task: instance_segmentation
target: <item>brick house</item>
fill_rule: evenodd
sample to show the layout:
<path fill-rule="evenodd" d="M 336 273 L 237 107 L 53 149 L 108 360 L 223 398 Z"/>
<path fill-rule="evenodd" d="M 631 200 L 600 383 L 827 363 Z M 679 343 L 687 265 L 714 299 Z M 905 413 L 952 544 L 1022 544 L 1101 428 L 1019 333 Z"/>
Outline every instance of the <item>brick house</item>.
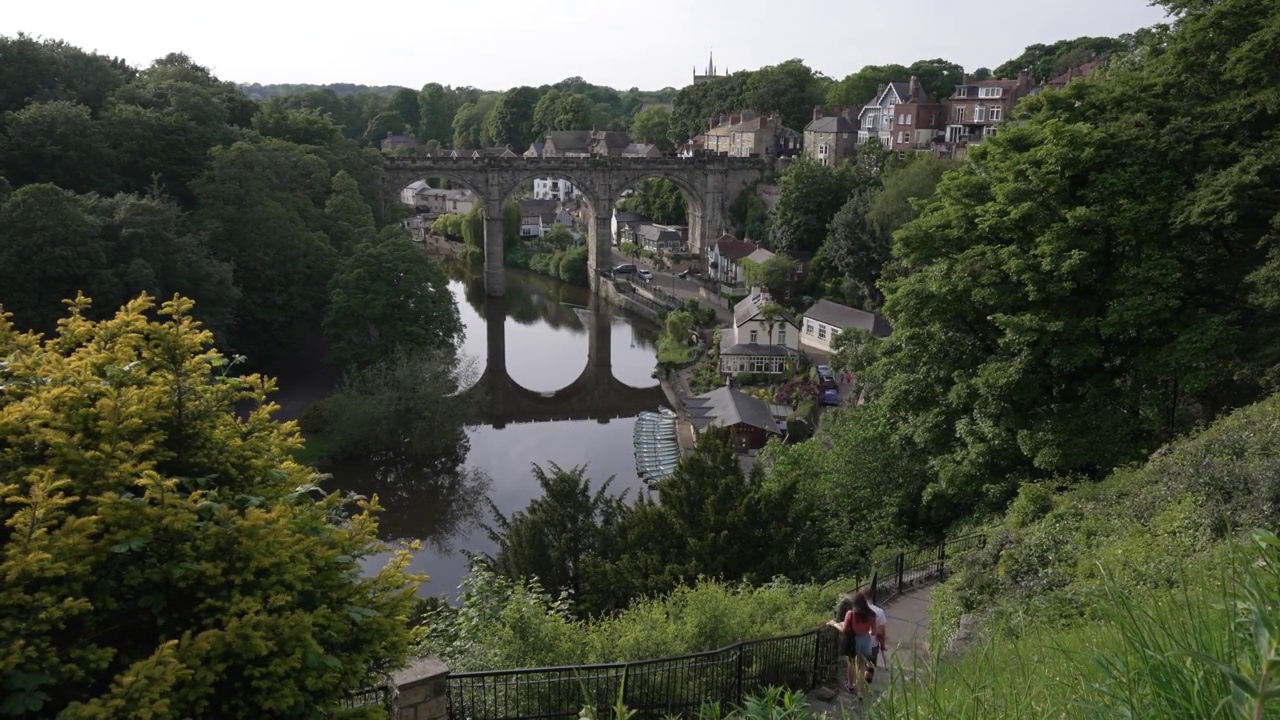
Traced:
<path fill-rule="evenodd" d="M 1032 92 L 1033 88 L 1030 72 L 1021 71 L 1017 79 L 994 79 L 975 81 L 965 75 L 960 84 L 956 85 L 953 95 L 947 100 L 948 114 L 944 141 L 951 146 L 961 146 L 980 143 L 984 138 L 995 135 L 998 131 L 998 126 L 1008 118 L 1018 101 Z"/>
<path fill-rule="evenodd" d="M 741 261 L 760 248 L 755 243 L 739 240 L 729 233 L 725 233 L 711 246 L 708 258 L 708 276 L 723 284 L 733 286 L 743 281 Z"/>
<path fill-rule="evenodd" d="M 721 387 L 707 393 L 683 399 L 685 412 L 696 432 L 701 433 L 708 427 L 728 427 L 736 451 L 740 454 L 746 454 L 764 447 L 770 436 L 782 434 L 767 403 L 755 397 L 729 387 Z"/>
<path fill-rule="evenodd" d="M 930 149 L 936 136 L 944 132 L 947 118 L 947 108 L 920 85 L 918 76 L 913 75 L 908 82 L 888 82 L 873 101 L 864 106 L 859 118 L 859 145 L 875 136 L 885 148 L 896 152 L 903 157 L 905 153 Z"/>
<path fill-rule="evenodd" d="M 1103 60 L 1096 58 L 1078 66 L 1070 68 L 1062 74 L 1045 82 L 1041 89 L 1061 90 L 1074 79 L 1087 77 L 1103 65 Z"/>
<path fill-rule="evenodd" d="M 824 165 L 833 165 L 855 155 L 858 132 L 856 114 L 853 108 L 837 109 L 835 115 L 827 116 L 823 107 L 815 105 L 812 121 L 805 127 L 803 145 L 805 156 L 815 160 Z"/>

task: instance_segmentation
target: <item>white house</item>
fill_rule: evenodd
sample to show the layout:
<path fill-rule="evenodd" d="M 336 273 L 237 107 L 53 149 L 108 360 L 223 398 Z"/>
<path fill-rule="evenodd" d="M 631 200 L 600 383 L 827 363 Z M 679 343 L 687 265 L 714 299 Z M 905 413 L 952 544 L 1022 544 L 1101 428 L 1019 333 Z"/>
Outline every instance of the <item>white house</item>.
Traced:
<path fill-rule="evenodd" d="M 829 301 L 824 299 L 819 301 L 802 315 L 803 334 L 799 338 L 804 346 L 830 354 L 835 337 L 846 329 L 859 329 L 867 331 L 880 338 L 887 337 L 891 332 L 891 327 L 886 319 L 876 314 Z"/>
<path fill-rule="evenodd" d="M 555 177 L 534 178 L 533 193 L 533 199 L 540 200 L 554 200 L 563 202 L 573 199 L 575 195 L 575 190 L 572 184 L 566 179 Z"/>
<path fill-rule="evenodd" d="M 628 235 L 633 232 L 646 222 L 643 216 L 637 213 L 625 211 L 618 211 L 615 206 L 611 220 L 611 235 L 613 240 L 613 244 L 618 244 L 620 238 Z"/>
<path fill-rule="evenodd" d="M 735 305 L 733 327 L 721 329 L 720 372 L 727 374 L 748 373 L 781 374 L 789 362 L 797 356 L 800 341 L 799 328 L 794 317 L 780 306 L 775 317 L 767 318 L 762 310 L 773 302 L 766 294 L 754 289 L 749 295 Z"/>
<path fill-rule="evenodd" d="M 561 210 L 555 200 L 524 199 L 519 202 L 521 221 L 521 237 L 533 237 L 542 238 L 555 224 L 568 224 L 565 220 L 571 220 L 571 216 Z"/>
<path fill-rule="evenodd" d="M 402 203 L 411 206 L 415 206 L 418 204 L 417 199 L 418 193 L 428 188 L 427 181 L 419 180 L 411 183 L 401 190 L 400 197 Z"/>
<path fill-rule="evenodd" d="M 759 249 L 754 243 L 739 240 L 731 234 L 725 233 L 713 243 L 708 254 L 708 276 L 726 285 L 737 285 L 743 281 L 741 261 Z"/>

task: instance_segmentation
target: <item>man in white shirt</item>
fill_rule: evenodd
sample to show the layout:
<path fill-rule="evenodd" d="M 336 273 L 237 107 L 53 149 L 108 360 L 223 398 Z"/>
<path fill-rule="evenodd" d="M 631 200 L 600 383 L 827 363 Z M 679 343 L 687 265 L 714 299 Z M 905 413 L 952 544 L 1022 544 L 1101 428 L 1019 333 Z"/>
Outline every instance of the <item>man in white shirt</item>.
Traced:
<path fill-rule="evenodd" d="M 867 665 L 865 679 L 868 685 L 872 682 L 874 675 L 877 661 L 882 650 L 887 648 L 887 616 L 883 609 L 872 602 L 869 593 L 863 592 L 862 594 L 870 608 L 876 617 L 876 626 L 873 639 L 872 662 Z"/>

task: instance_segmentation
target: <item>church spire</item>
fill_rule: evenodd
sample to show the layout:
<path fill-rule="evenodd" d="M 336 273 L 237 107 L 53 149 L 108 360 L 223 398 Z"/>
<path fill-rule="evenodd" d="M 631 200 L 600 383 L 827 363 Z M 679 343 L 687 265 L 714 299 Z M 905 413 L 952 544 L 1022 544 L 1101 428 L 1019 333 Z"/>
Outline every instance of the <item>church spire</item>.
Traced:
<path fill-rule="evenodd" d="M 713 51 L 709 51 L 709 61 L 707 71 L 707 76 L 714 76 L 716 75 L 713 57 Z"/>

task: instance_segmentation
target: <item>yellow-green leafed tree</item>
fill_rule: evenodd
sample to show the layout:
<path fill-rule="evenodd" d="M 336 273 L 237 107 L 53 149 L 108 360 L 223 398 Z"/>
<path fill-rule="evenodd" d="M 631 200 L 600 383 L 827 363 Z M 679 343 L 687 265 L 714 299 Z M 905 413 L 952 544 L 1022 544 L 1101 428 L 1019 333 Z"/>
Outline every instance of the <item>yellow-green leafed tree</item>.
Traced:
<path fill-rule="evenodd" d="M 314 472 L 291 461 L 289 451 L 301 443 L 293 424 L 273 422 L 267 396 L 275 383 L 258 376 L 232 377 L 210 338 L 189 315 L 192 303 L 179 297 L 158 307 L 144 295 L 101 323 L 83 317 L 89 300 L 77 298 L 52 338 L 18 332 L 0 307 L 0 718 L 311 718 L 333 711 L 348 692 L 370 685 L 404 662 L 410 641 L 405 622 L 418 578 L 405 574 L 406 557 L 400 553 L 375 576 L 362 575 L 360 559 L 387 550 L 376 541 L 372 502 L 355 502 L 316 490 Z"/>

